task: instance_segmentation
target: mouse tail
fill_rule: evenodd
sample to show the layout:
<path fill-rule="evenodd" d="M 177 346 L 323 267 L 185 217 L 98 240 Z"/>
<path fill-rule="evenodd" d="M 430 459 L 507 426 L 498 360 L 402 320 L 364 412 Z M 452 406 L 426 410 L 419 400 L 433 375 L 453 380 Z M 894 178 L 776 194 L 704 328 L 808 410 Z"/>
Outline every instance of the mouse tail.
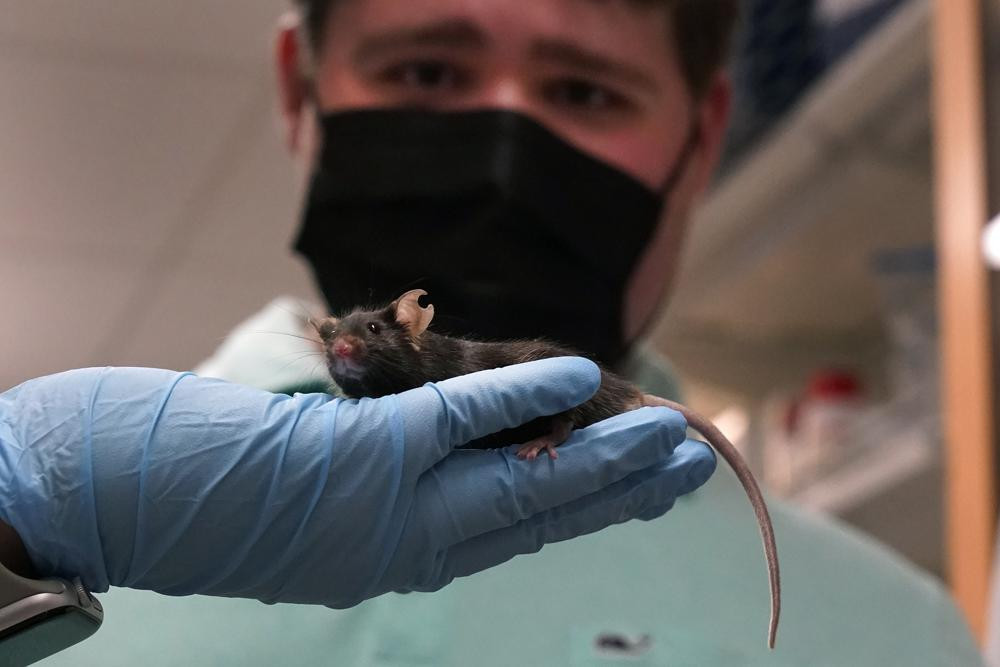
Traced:
<path fill-rule="evenodd" d="M 780 576 L 776 542 L 772 522 L 763 495 L 749 467 L 737 449 L 715 425 L 704 417 L 684 406 L 669 400 L 647 394 L 643 398 L 644 406 L 666 407 L 681 413 L 687 421 L 689 426 L 695 429 L 728 463 L 743 486 L 755 513 L 761 533 L 769 577 L 771 610 L 768 632 L 768 647 L 774 649 L 777 629 L 780 615 L 781 597 Z"/>

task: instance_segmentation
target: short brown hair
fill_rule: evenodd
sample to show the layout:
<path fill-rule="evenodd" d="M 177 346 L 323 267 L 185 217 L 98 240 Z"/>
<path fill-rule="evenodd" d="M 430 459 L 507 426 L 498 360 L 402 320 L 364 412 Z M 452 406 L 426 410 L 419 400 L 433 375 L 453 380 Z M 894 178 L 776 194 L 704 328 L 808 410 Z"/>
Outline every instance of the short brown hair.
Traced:
<path fill-rule="evenodd" d="M 695 96 L 701 96 L 706 90 L 713 76 L 727 61 L 739 12 L 739 0 L 630 0 L 635 3 L 645 6 L 663 5 L 670 14 L 681 67 L 690 89 Z M 303 14 L 307 35 L 315 52 L 322 48 L 322 38 L 331 7 L 337 0 L 293 0 Z"/>

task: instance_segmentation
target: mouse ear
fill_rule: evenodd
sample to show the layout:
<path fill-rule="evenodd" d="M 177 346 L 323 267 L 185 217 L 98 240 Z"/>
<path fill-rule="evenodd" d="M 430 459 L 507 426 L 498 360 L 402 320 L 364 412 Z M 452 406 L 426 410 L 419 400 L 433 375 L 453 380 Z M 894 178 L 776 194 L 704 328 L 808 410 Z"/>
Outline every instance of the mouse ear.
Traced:
<path fill-rule="evenodd" d="M 417 337 L 424 333 L 433 320 L 434 314 L 434 308 L 432 304 L 422 308 L 419 303 L 419 298 L 428 294 L 423 290 L 412 290 L 401 296 L 393 303 L 396 321 L 405 326 L 413 337 Z"/>

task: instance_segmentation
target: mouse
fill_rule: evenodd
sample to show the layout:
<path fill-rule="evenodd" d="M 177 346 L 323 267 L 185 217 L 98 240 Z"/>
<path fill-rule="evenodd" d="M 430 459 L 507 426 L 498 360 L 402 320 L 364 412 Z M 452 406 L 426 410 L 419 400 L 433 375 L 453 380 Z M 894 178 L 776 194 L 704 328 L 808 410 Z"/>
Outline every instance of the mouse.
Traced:
<path fill-rule="evenodd" d="M 308 320 L 320 339 L 327 368 L 334 382 L 347 398 L 379 398 L 470 373 L 548 358 L 581 355 L 573 350 L 542 338 L 506 341 L 482 341 L 436 333 L 429 328 L 434 318 L 434 305 L 420 305 L 420 299 L 428 295 L 425 290 L 410 290 L 384 307 L 359 307 L 344 315 Z M 478 439 L 466 447 L 482 449 L 505 447 L 517 442 L 517 457 L 531 461 L 544 452 L 553 460 L 558 458 L 557 448 L 570 436 L 571 432 L 634 409 L 652 406 L 666 407 L 681 413 L 690 427 L 699 433 L 730 466 L 746 491 L 761 533 L 769 578 L 771 611 L 767 637 L 769 647 L 774 649 L 780 612 L 781 588 L 776 542 L 772 522 L 762 493 L 750 469 L 738 450 L 710 420 L 681 404 L 644 393 L 633 384 L 600 365 L 602 385 L 591 399 L 564 413 L 532 420 L 521 426 Z"/>

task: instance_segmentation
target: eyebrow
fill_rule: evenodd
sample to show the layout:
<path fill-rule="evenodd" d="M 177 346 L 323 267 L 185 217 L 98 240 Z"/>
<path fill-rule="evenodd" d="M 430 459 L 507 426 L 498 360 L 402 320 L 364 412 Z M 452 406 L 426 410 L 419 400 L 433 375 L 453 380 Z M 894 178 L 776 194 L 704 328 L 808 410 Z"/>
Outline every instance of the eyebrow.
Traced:
<path fill-rule="evenodd" d="M 532 58 L 539 61 L 570 67 L 594 75 L 623 80 L 649 90 L 655 90 L 658 86 L 652 77 L 640 68 L 609 58 L 602 54 L 592 51 L 572 42 L 557 40 L 538 40 L 532 46 L 530 52 Z"/>
<path fill-rule="evenodd" d="M 372 34 L 362 38 L 352 54 L 352 61 L 360 65 L 402 48 L 428 46 L 456 48 L 470 50 L 484 50 L 489 41 L 485 33 L 470 21 L 462 19 L 448 19 L 431 24 L 414 27 L 392 29 Z"/>

